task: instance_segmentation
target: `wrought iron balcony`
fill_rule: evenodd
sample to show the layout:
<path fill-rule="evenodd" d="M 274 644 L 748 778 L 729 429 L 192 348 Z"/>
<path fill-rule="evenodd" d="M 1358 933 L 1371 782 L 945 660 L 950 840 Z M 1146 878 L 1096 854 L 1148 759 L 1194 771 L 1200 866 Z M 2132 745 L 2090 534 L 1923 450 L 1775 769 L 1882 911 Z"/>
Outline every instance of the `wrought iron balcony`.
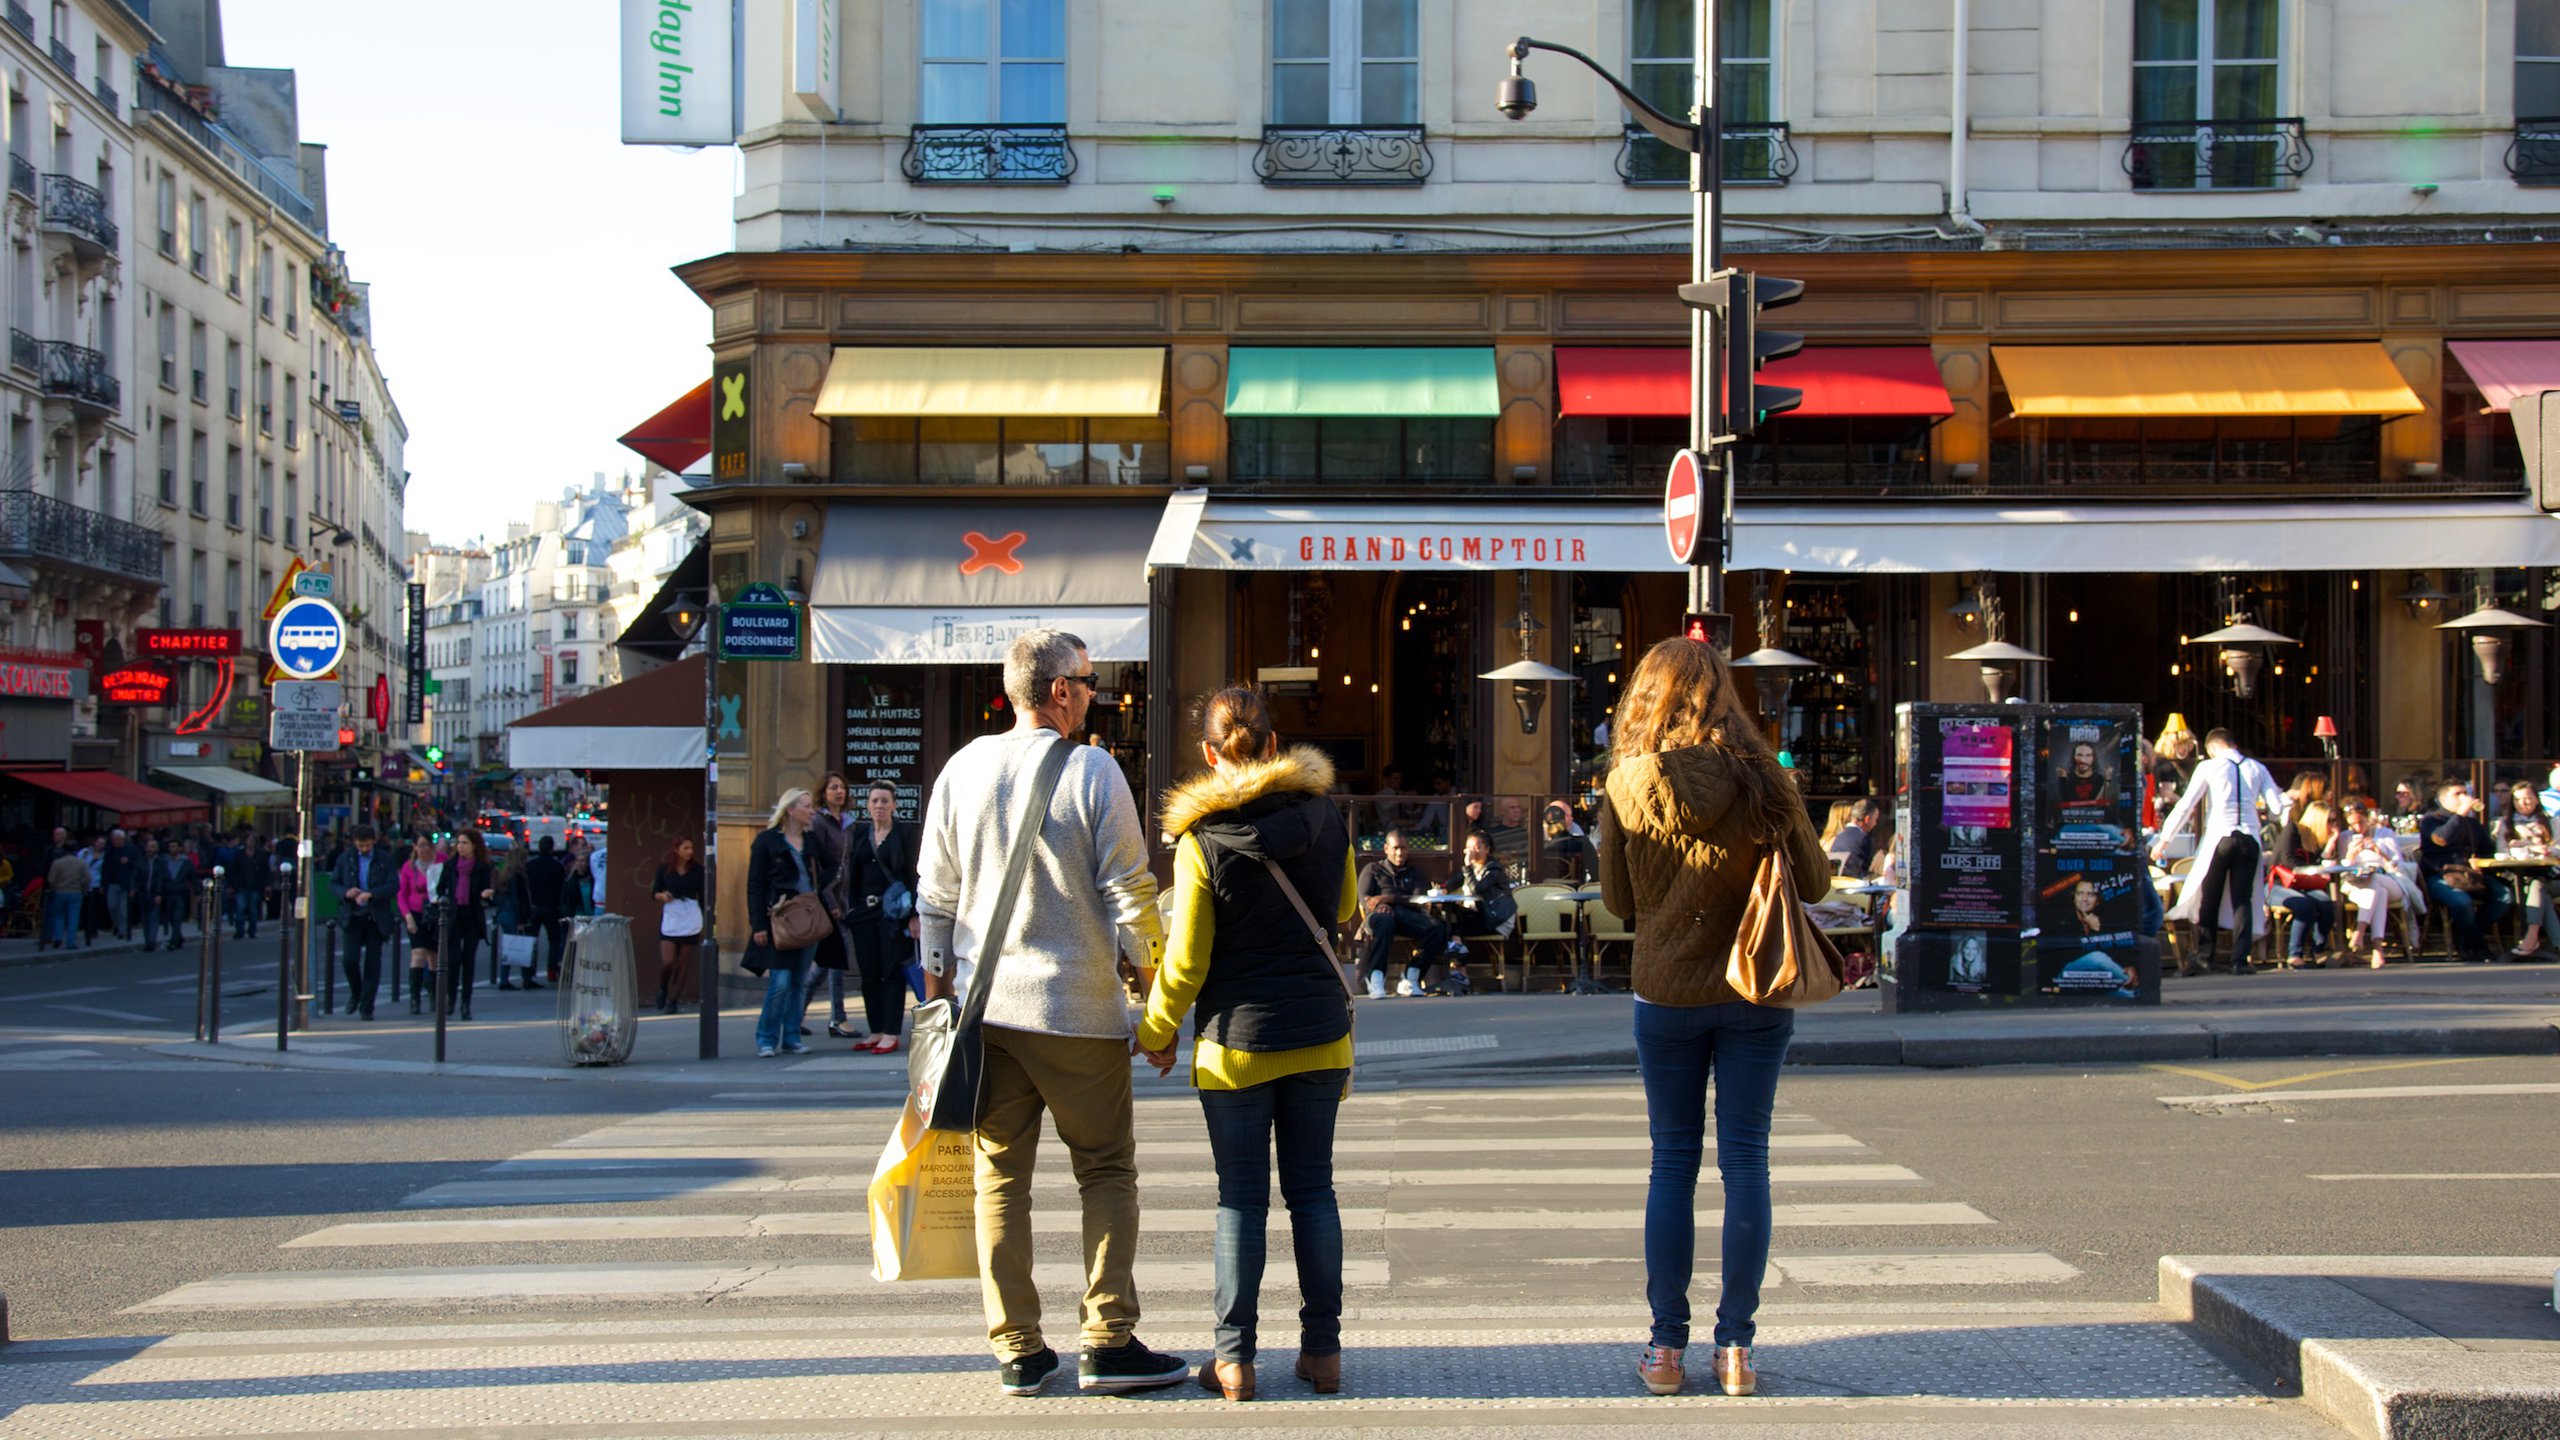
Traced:
<path fill-rule="evenodd" d="M 1424 184 L 1434 166 L 1422 125 L 1321 126 L 1317 125 L 1265 125 L 1253 165 L 1265 186 L 1375 187 L 1412 187 Z"/>
<path fill-rule="evenodd" d="M 2560 117 L 2519 117 L 2505 158 L 2506 168 L 2519 185 L 2560 185 Z"/>
<path fill-rule="evenodd" d="M 61 341 L 38 341 L 38 367 L 43 389 L 48 396 L 68 401 L 74 408 L 109 416 L 121 410 L 121 389 L 106 355 L 93 349 Z"/>
<path fill-rule="evenodd" d="M 30 557 L 155 585 L 164 580 L 161 533 L 27 489 L 0 490 L 0 557 Z"/>
<path fill-rule="evenodd" d="M 120 98 L 118 92 L 108 81 L 105 75 L 101 74 L 93 80 L 94 93 L 102 105 L 112 114 L 120 113 Z"/>
<path fill-rule="evenodd" d="M 2263 119 L 2136 121 L 2121 163 L 2136 190 L 2274 189 L 2290 187 L 2311 165 L 2313 157 L 2301 116 Z"/>
<path fill-rule="evenodd" d="M 927 124 L 912 126 L 901 166 L 904 175 L 915 184 L 1020 185 L 1066 185 L 1077 166 L 1064 124 L 1008 125 Z"/>
<path fill-rule="evenodd" d="M 1727 185 L 1786 185 L 1796 173 L 1800 162 L 1786 122 L 1733 123 L 1721 127 L 1720 144 L 1723 178 Z M 1618 173 L 1629 186 L 1686 186 L 1689 176 L 1688 156 L 1630 122 L 1625 126 L 1617 164 Z"/>
<path fill-rule="evenodd" d="M 43 229 L 69 234 L 77 247 L 93 249 L 98 256 L 111 255 L 118 246 L 118 228 L 109 216 L 108 198 L 96 187 L 64 174 L 43 175 L 40 222 Z"/>
<path fill-rule="evenodd" d="M 6 19 L 8 24 L 19 31 L 31 45 L 35 38 L 35 29 L 32 14 L 16 0 L 8 0 L 6 7 Z"/>
<path fill-rule="evenodd" d="M 33 163 L 27 157 L 12 153 L 9 158 L 8 190 L 14 195 L 23 197 L 31 201 L 37 197 L 39 186 L 38 173 Z"/>

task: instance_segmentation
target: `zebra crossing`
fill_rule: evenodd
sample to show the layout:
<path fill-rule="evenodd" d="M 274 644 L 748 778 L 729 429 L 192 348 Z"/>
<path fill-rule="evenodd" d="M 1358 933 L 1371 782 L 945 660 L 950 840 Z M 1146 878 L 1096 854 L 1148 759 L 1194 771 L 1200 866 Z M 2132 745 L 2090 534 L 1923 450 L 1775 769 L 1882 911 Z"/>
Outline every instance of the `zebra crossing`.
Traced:
<path fill-rule="evenodd" d="M 650 1298 L 736 1308 L 767 1300 L 820 1298 L 853 1309 L 911 1306 L 920 1295 L 974 1293 L 974 1284 L 881 1286 L 871 1281 L 864 1190 L 895 1110 L 866 1096 L 785 1092 L 720 1094 L 623 1120 L 489 1163 L 472 1176 L 423 1186 L 403 1198 L 400 1217 L 325 1226 L 282 1243 L 274 1269 L 220 1275 L 183 1285 L 133 1308 L 149 1314 L 350 1309 L 393 1311 L 465 1303 L 557 1308 Z M 1628 1304 L 1641 1292 L 1641 1227 L 1649 1145 L 1640 1108 L 1621 1086 L 1366 1090 L 1345 1103 L 1335 1150 L 1353 1296 L 1504 1303 L 1568 1287 Z M 1999 1219 L 1966 1200 L 1931 1195 L 1932 1181 L 1816 1115 L 1781 1111 L 1772 1132 L 1775 1237 L 1770 1300 L 1930 1288 L 1969 1295 L 2065 1287 L 2081 1273 L 2056 1255 L 2001 1240 Z M 1165 1086 L 1138 1102 L 1143 1292 L 1188 1299 L 1207 1291 L 1216 1184 L 1195 1101 Z M 1033 1183 L 1041 1281 L 1072 1291 L 1080 1281 L 1074 1179 L 1052 1134 Z M 1702 1255 L 1713 1256 L 1718 1193 L 1711 1167 L 1701 1184 Z M 667 1244 L 692 1244 L 700 1253 L 668 1259 Z M 1274 1238 L 1285 1237 L 1286 1215 L 1274 1205 Z"/>

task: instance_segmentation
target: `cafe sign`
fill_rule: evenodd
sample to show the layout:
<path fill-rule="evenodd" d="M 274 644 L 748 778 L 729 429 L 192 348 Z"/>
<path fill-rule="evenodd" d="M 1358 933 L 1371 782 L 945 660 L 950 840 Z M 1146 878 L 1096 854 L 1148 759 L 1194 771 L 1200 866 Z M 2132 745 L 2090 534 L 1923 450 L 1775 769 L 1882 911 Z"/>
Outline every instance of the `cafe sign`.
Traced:
<path fill-rule="evenodd" d="M 115 705 L 146 706 L 165 704 L 170 698 L 175 678 L 165 667 L 149 661 L 136 661 L 108 671 L 99 677 L 97 683 L 100 699 L 105 703 Z"/>

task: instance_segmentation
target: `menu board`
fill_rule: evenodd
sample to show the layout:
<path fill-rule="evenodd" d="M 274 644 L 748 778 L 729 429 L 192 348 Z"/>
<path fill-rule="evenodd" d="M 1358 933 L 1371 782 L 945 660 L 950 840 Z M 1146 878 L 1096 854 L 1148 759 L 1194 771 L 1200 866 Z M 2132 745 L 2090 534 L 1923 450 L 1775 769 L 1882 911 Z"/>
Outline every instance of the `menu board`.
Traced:
<path fill-rule="evenodd" d="M 898 788 L 897 816 L 904 821 L 920 819 L 925 801 L 925 688 L 920 674 L 901 668 L 846 672 L 841 685 L 842 772 L 852 790 L 851 805 L 860 807 L 868 783 L 885 778 Z"/>

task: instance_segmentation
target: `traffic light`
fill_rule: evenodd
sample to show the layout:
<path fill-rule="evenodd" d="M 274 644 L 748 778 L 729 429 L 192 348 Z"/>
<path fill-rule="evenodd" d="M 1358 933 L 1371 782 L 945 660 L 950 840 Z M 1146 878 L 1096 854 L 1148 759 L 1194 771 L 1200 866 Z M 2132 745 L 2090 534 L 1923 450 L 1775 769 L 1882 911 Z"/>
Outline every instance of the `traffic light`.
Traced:
<path fill-rule="evenodd" d="M 1737 439 L 1751 436 L 1764 420 L 1796 409 L 1803 402 L 1802 390 L 1756 383 L 1756 372 L 1768 361 L 1786 358 L 1801 350 L 1804 338 L 1797 333 L 1767 330 L 1760 326 L 1759 313 L 1797 302 L 1805 289 L 1802 281 L 1735 271 L 1731 276 L 1724 313 L 1725 339 L 1727 433 Z"/>

